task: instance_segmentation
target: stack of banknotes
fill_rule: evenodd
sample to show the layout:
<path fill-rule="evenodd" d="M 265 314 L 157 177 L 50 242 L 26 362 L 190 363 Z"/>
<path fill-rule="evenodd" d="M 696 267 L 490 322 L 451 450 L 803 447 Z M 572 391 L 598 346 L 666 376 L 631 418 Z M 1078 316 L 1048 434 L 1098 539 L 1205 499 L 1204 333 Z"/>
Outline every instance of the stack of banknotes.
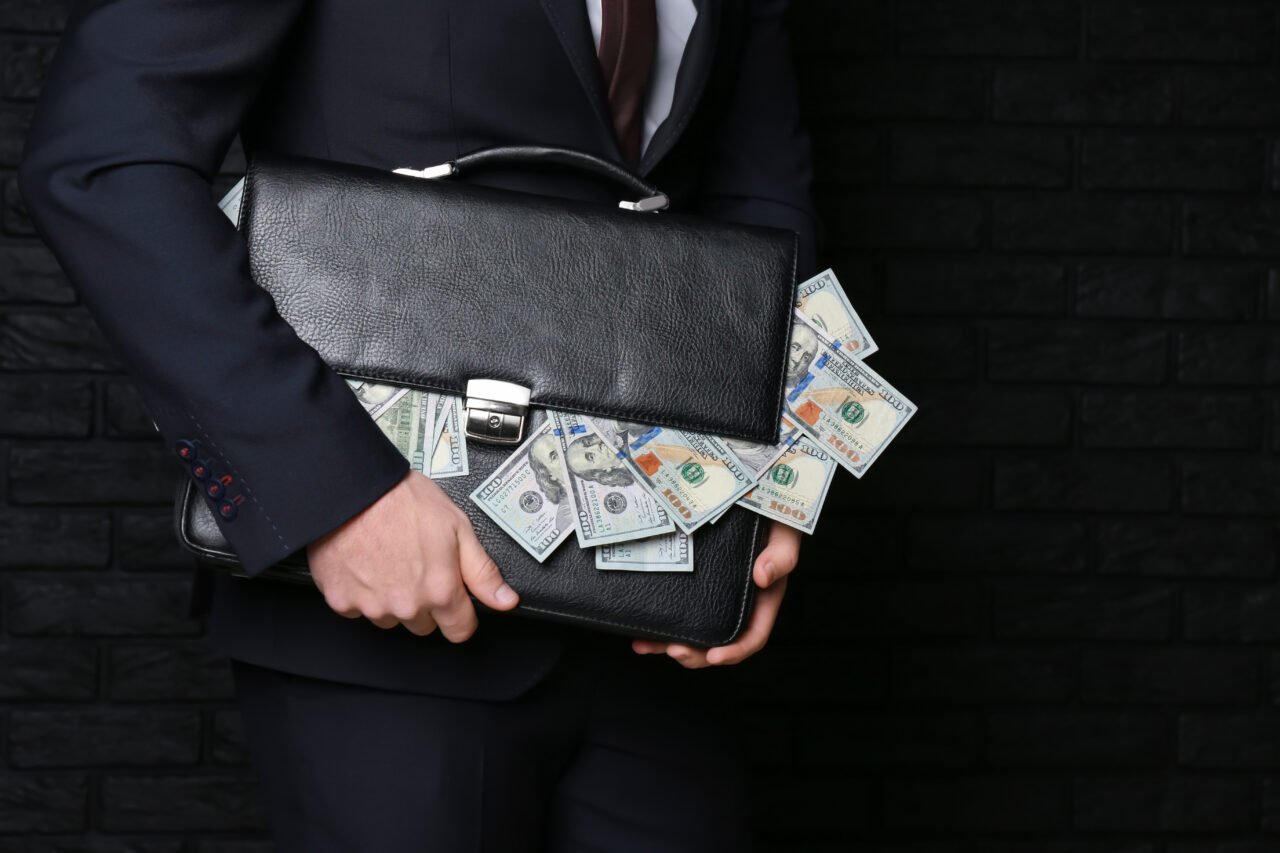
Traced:
<path fill-rule="evenodd" d="M 738 506 L 812 534 L 836 470 L 841 466 L 860 478 L 915 412 L 915 406 L 862 361 L 878 348 L 830 269 L 798 285 L 784 393 L 784 411 L 776 443 L 767 444 L 548 409 L 547 418 L 469 497 L 540 563 L 573 534 L 580 548 L 594 547 L 597 569 L 639 571 L 693 571 L 693 532 Z M 347 380 L 365 409 L 417 470 L 435 479 L 468 474 L 463 399 L 396 386 Z"/>

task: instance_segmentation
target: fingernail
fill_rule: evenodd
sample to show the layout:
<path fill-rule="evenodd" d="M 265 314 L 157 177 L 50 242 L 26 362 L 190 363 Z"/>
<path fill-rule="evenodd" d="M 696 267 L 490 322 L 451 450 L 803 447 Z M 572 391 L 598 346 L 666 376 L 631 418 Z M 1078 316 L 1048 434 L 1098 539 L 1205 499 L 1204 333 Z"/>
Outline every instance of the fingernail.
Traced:
<path fill-rule="evenodd" d="M 517 594 L 508 584 L 504 583 L 497 590 L 495 595 L 500 604 L 506 605 L 510 605 L 515 603 L 517 599 Z"/>

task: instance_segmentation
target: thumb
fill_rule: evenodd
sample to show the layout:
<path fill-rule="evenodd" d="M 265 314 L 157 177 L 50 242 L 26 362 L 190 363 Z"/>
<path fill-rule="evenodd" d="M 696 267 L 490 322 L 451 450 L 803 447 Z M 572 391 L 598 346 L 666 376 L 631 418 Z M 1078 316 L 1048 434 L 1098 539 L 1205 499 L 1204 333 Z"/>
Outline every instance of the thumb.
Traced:
<path fill-rule="evenodd" d="M 488 607 L 498 610 L 509 610 L 518 603 L 518 595 L 504 580 L 496 564 L 483 548 L 470 525 L 458 529 L 460 568 L 463 581 L 472 594 Z"/>
<path fill-rule="evenodd" d="M 789 574 L 795 567 L 798 561 L 801 536 L 800 531 L 776 521 L 772 521 L 767 544 L 757 559 L 753 573 L 756 584 L 762 588 L 770 586 L 774 581 Z"/>

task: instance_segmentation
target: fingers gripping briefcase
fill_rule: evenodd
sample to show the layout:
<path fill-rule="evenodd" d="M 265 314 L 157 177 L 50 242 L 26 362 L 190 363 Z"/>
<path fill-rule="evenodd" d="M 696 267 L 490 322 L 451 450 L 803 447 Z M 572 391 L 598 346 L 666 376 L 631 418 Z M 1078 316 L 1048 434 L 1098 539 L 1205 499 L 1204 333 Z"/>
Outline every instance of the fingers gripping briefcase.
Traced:
<path fill-rule="evenodd" d="M 597 570 L 593 552 L 567 540 L 542 564 L 532 558 L 467 497 L 512 451 L 510 428 L 527 437 L 553 409 L 760 442 L 777 441 L 795 285 L 797 238 L 792 231 L 735 224 L 664 210 L 667 197 L 638 177 L 594 155 L 560 148 L 504 147 L 479 151 L 438 167 L 402 174 L 361 166 L 274 153 L 257 153 L 249 161 L 238 220 L 256 282 L 271 294 L 283 319 L 340 375 L 464 397 L 470 380 L 496 380 L 528 389 L 528 404 L 489 413 L 483 401 L 468 400 L 470 474 L 437 482 L 469 517 L 479 538 L 521 600 L 513 613 L 569 621 L 617 633 L 708 646 L 727 644 L 744 629 L 753 601 L 752 567 L 764 541 L 768 521 L 740 507 L 695 531 L 693 572 L 630 572 Z M 614 182 L 637 198 L 616 207 L 493 188 L 447 179 L 491 166 L 574 169 Z M 183 477 L 175 509 L 175 526 L 181 543 L 210 565 L 243 574 L 212 513 L 190 478 Z M 257 576 L 311 583 L 303 550 Z M 504 435 L 483 434 L 501 413 Z"/>

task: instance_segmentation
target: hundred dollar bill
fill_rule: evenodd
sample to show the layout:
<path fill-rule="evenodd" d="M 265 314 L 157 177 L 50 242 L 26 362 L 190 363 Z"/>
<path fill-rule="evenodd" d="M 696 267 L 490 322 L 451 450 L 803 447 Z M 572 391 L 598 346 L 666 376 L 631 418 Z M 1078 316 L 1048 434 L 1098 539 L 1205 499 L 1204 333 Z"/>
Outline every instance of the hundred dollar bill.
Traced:
<path fill-rule="evenodd" d="M 860 478 L 915 412 L 915 405 L 861 361 L 847 358 L 837 352 L 828 350 L 813 358 L 798 381 L 789 385 L 784 398 L 785 407 L 800 428 L 815 439 L 822 449 L 834 455 L 841 465 Z"/>
<path fill-rule="evenodd" d="M 576 534 L 581 548 L 649 537 L 675 530 L 675 525 L 663 507 L 630 470 L 624 466 L 603 468 L 586 459 L 600 441 L 583 422 L 583 416 L 567 412 L 548 412 L 555 425 L 553 433 L 559 441 L 569 491 L 574 501 Z"/>
<path fill-rule="evenodd" d="M 376 421 L 381 414 L 409 393 L 410 389 L 406 387 L 346 378 L 347 383 L 366 412 Z"/>
<path fill-rule="evenodd" d="M 441 412 L 436 424 L 437 437 L 430 463 L 430 476 L 434 479 L 440 479 L 466 475 L 470 472 L 465 432 L 462 428 L 463 399 L 449 395 L 440 395 L 440 400 L 444 401 Z"/>
<path fill-rule="evenodd" d="M 744 466 L 753 481 L 761 477 L 784 452 L 793 444 L 800 434 L 799 428 L 784 416 L 780 419 L 778 441 L 772 444 L 760 443 L 733 438 L 725 438 L 721 439 L 734 453 Z"/>
<path fill-rule="evenodd" d="M 234 223 L 238 223 L 239 212 L 241 205 L 245 180 L 242 176 L 228 191 L 218 203 L 218 206 L 227 217 Z"/>
<path fill-rule="evenodd" d="M 409 461 L 412 469 L 424 473 L 427 460 L 427 446 L 432 427 L 429 393 L 408 389 L 406 393 L 399 395 L 391 405 L 382 407 L 374 422 Z"/>
<path fill-rule="evenodd" d="M 693 540 L 689 535 L 677 529 L 673 532 L 637 540 L 608 544 L 597 547 L 595 559 L 597 569 L 635 571 L 666 571 L 693 572 Z"/>
<path fill-rule="evenodd" d="M 781 457 L 737 504 L 768 518 L 774 519 L 808 533 L 812 533 L 817 521 L 830 484 L 838 465 L 834 456 L 820 448 L 807 436 L 801 436 Z"/>
<path fill-rule="evenodd" d="M 692 532 L 718 514 L 750 488 L 752 481 L 746 468 L 725 443 L 715 436 L 607 419 L 585 418 L 585 422 L 603 443 L 584 446 L 582 464 L 605 469 L 630 470 L 665 507 L 675 524 L 686 533 Z"/>
<path fill-rule="evenodd" d="M 553 433 L 550 420 L 544 422 L 510 457 L 470 494 L 470 499 L 539 562 L 543 562 L 573 531 L 572 504 L 565 483 L 559 444 Z"/>
<path fill-rule="evenodd" d="M 845 354 L 854 358 L 865 358 L 878 350 L 878 346 L 873 340 L 831 269 L 827 269 L 797 286 L 797 310 L 820 330 Z"/>
<path fill-rule="evenodd" d="M 722 438 L 743 464 L 754 484 L 795 441 L 801 434 L 800 429 L 783 416 L 780 421 L 778 442 L 771 444 L 759 443 L 731 438 Z M 713 525 L 732 508 L 732 503 L 722 509 L 717 515 L 708 520 Z"/>

